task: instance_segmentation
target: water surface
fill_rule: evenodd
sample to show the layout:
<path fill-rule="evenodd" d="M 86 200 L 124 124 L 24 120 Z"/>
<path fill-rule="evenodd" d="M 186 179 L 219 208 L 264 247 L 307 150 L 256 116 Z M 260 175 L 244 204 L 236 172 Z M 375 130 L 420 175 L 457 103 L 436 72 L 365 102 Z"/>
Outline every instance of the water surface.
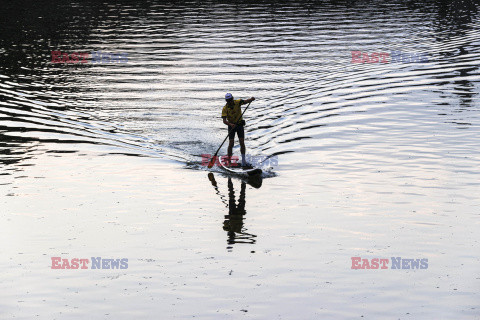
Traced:
<path fill-rule="evenodd" d="M 388 2 L 312 1 L 298 2 L 158 2 L 102 4 L 95 2 L 8 4 L 2 10 L 0 45 L 0 150 L 1 235 L 0 318 L 83 319 L 86 314 L 99 319 L 199 318 L 204 319 L 314 319 L 318 318 L 473 319 L 479 317 L 479 177 L 480 117 L 479 90 L 480 27 L 478 5 L 471 1 L 426 1 L 419 3 L 398 0 Z M 257 97 L 246 113 L 247 152 L 255 156 L 278 156 L 278 166 L 271 168 L 260 182 L 228 177 L 217 168 L 208 172 L 201 164 L 201 154 L 214 153 L 227 133 L 220 117 L 226 91 L 238 98 Z M 51 257 L 70 258 L 129 258 L 128 270 L 51 270 Z M 428 270 L 351 270 L 351 257 L 429 259 Z M 52 63 L 51 51 L 128 53 L 128 63 Z M 429 62 L 352 63 L 352 51 L 423 53 Z"/>

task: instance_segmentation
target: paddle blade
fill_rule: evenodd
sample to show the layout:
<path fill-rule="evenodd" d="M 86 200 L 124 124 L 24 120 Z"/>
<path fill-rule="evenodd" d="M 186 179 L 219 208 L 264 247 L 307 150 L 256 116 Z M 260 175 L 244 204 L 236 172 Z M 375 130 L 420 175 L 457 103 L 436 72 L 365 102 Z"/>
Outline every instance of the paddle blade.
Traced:
<path fill-rule="evenodd" d="M 216 156 L 212 157 L 212 158 L 208 164 L 208 166 L 206 166 L 210 169 L 212 168 L 215 163 Z"/>

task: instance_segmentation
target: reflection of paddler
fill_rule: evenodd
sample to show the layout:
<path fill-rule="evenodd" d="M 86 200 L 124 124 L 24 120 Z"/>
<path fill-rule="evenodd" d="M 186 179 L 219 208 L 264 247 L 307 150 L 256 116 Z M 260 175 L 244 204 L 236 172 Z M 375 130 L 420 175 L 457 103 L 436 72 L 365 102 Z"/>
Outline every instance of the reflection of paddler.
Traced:
<path fill-rule="evenodd" d="M 229 200 L 225 199 L 219 190 L 213 173 L 208 173 L 208 177 L 217 194 L 219 195 L 222 201 L 228 209 L 229 211 L 228 215 L 225 215 L 225 219 L 223 225 L 223 230 L 227 231 L 228 235 L 228 244 L 241 243 L 247 243 L 254 244 L 256 241 L 256 235 L 250 234 L 245 232 L 243 221 L 246 213 L 245 207 L 246 205 L 246 183 L 242 180 L 239 200 L 238 201 L 238 206 L 235 199 L 235 194 L 232 180 L 229 176 L 228 181 Z"/>
<path fill-rule="evenodd" d="M 231 179 L 229 176 L 228 180 L 229 198 L 229 215 L 225 216 L 224 226 L 223 229 L 228 232 L 229 238 L 230 240 L 234 240 L 235 236 L 235 233 L 242 233 L 243 221 L 243 217 L 246 213 L 245 208 L 245 193 L 246 185 L 244 181 L 242 181 L 241 186 L 240 197 L 237 206 L 235 199 L 235 193 L 233 188 L 233 184 Z"/>

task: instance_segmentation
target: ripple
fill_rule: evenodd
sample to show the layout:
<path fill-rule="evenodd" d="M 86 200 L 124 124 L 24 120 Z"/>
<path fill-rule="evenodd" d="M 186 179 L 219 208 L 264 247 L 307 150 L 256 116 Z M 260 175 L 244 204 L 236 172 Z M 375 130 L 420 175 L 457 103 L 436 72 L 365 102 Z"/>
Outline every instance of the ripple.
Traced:
<path fill-rule="evenodd" d="M 0 78 L 0 130 L 7 140 L 23 143 L 30 141 L 64 144 L 90 144 L 127 149 L 126 153 L 198 162 L 198 154 L 214 152 L 225 133 L 220 117 L 223 93 L 230 90 L 238 99 L 256 95 L 257 99 L 246 114 L 247 145 L 250 153 L 269 155 L 305 154 L 344 148 L 360 153 L 374 152 L 376 156 L 385 148 L 402 149 L 400 143 L 414 147 L 416 155 L 422 151 L 422 139 L 428 139 L 439 123 L 456 129 L 473 130 L 478 127 L 478 96 L 480 45 L 477 7 L 467 5 L 461 14 L 451 7 L 443 8 L 430 1 L 421 7 L 397 1 L 373 6 L 367 3 L 305 3 L 273 5 L 266 3 L 239 3 L 237 9 L 256 14 L 248 19 L 235 15 L 225 16 L 224 11 L 232 9 L 232 5 L 216 3 L 208 5 L 172 7 L 166 4 L 111 6 L 94 6 L 97 16 L 85 16 L 85 6 L 77 6 L 78 12 L 68 19 L 82 24 L 83 35 L 75 29 L 60 29 L 54 35 L 44 34 L 49 46 L 33 39 L 34 46 L 28 49 L 20 39 L 3 39 L 2 47 L 7 62 Z M 50 64 L 50 50 L 69 52 L 127 52 L 128 63 L 93 64 Z M 426 53 L 428 63 L 351 63 L 351 51 Z M 461 131 L 449 131 L 443 152 L 463 152 L 464 147 L 456 143 Z M 383 160 L 393 165 L 401 161 L 398 153 L 392 153 L 390 158 L 383 156 Z M 26 30 L 30 30 L 23 18 L 15 24 Z M 467 140 L 466 144 L 477 147 L 478 141 Z"/>

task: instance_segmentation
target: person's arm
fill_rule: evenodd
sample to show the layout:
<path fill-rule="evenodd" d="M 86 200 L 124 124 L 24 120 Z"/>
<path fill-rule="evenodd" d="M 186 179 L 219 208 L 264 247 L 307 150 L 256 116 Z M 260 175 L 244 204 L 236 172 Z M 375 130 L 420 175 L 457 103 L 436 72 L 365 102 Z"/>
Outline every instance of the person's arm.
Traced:
<path fill-rule="evenodd" d="M 231 123 L 226 119 L 226 116 L 222 116 L 223 120 L 223 123 L 226 125 L 233 127 L 235 125 Z"/>
<path fill-rule="evenodd" d="M 252 98 L 245 100 L 241 100 L 241 105 L 245 104 L 250 103 L 256 99 L 254 97 L 250 97 Z"/>

